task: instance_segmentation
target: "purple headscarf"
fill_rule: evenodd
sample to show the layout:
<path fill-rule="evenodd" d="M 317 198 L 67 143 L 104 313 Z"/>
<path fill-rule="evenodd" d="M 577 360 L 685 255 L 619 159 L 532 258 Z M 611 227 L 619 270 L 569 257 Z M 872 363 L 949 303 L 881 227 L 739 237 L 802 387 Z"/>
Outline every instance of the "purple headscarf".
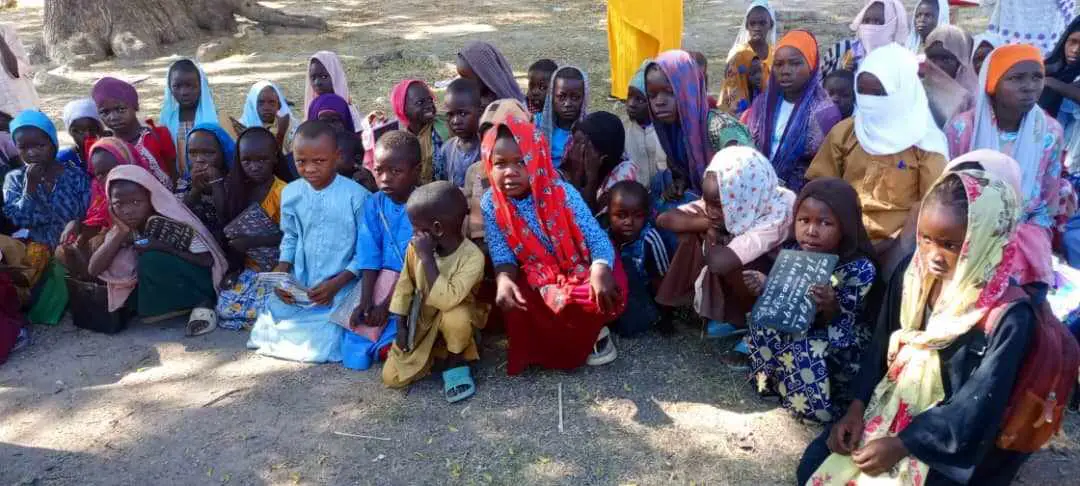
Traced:
<path fill-rule="evenodd" d="M 480 82 L 495 94 L 495 99 L 512 98 L 524 102 L 525 98 L 514 76 L 512 68 L 508 62 L 498 49 L 488 43 L 480 41 L 475 41 L 468 44 L 459 52 L 458 56 L 465 60 L 474 73 L 480 78 Z"/>
<path fill-rule="evenodd" d="M 777 121 L 776 117 L 784 94 L 776 76 L 770 76 L 763 96 L 756 97 L 747 115 L 747 126 L 759 151 L 768 158 L 784 186 L 795 192 L 799 192 L 805 183 L 805 172 L 831 129 L 841 118 L 841 114 L 832 102 L 823 86 L 819 61 L 811 66 L 811 73 L 800 97 L 795 103 L 775 152 L 772 146 L 772 138 Z M 790 31 L 780 43 L 796 32 L 804 32 L 814 41 L 813 52 L 817 51 L 817 41 L 809 31 Z M 777 47 L 795 47 L 788 45 L 778 45 Z"/>
<path fill-rule="evenodd" d="M 350 110 L 349 103 L 343 98 L 336 94 L 330 93 L 321 95 L 314 99 L 309 107 L 307 115 L 307 120 L 313 120 L 318 119 L 318 114 L 324 111 L 332 111 L 339 114 L 347 130 L 347 133 L 354 133 L 355 129 Z"/>
<path fill-rule="evenodd" d="M 106 98 L 121 101 L 133 109 L 137 109 L 139 104 L 138 94 L 135 88 L 130 84 L 117 78 L 109 77 L 104 77 L 97 81 L 92 88 L 92 98 L 96 105 L 100 106 Z"/>
<path fill-rule="evenodd" d="M 705 169 L 715 153 L 709 142 L 707 125 L 709 108 L 704 77 L 701 70 L 688 53 L 682 50 L 670 50 L 660 54 L 655 60 L 646 66 L 645 71 L 656 66 L 666 75 L 676 98 L 679 120 L 678 124 L 667 124 L 654 120 L 657 135 L 673 170 L 681 172 L 687 176 L 692 190 L 700 192 Z"/>

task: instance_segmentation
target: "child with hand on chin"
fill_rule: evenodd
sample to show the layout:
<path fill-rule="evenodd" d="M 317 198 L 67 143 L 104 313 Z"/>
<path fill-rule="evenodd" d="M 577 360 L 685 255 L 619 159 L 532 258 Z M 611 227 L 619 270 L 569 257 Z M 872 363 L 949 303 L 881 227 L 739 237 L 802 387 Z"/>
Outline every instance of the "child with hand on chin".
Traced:
<path fill-rule="evenodd" d="M 476 302 L 475 292 L 483 277 L 485 256 L 477 246 L 463 236 L 460 230 L 468 209 L 464 194 L 450 182 L 438 181 L 418 188 L 409 198 L 405 208 L 414 230 L 403 267 L 389 305 L 390 321 L 397 329 L 397 336 L 382 371 L 383 382 L 390 387 L 403 387 L 426 376 L 437 358 L 444 361 L 446 369 L 442 372 L 444 396 L 451 403 L 466 399 L 476 392 L 468 363 L 479 358 L 473 331 L 486 323 L 486 306 Z M 412 312 L 418 306 L 418 312 Z"/>

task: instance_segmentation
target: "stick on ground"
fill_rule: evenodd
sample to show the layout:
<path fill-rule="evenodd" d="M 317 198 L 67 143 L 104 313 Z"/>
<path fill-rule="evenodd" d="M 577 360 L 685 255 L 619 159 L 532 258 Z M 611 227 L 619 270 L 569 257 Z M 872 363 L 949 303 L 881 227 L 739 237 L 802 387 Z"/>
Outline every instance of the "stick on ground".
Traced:
<path fill-rule="evenodd" d="M 561 381 L 558 385 L 558 430 L 560 434 L 564 432 L 563 409 L 563 398 L 562 385 Z"/>
<path fill-rule="evenodd" d="M 393 439 L 389 438 L 371 436 L 358 434 L 346 433 L 348 432 L 333 431 L 334 435 L 353 438 L 367 439 L 385 441 L 390 441 Z"/>
<path fill-rule="evenodd" d="M 245 391 L 251 387 L 240 387 L 226 392 L 213 399 L 208 402 L 204 403 L 201 407 L 206 408 L 211 406 L 238 392 Z"/>

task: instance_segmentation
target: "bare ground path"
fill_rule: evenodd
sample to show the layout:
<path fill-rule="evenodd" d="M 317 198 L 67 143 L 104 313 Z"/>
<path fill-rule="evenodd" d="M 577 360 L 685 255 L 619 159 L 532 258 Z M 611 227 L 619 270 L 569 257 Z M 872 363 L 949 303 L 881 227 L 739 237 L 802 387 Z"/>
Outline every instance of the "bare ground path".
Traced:
<path fill-rule="evenodd" d="M 181 324 L 136 325 L 120 335 L 105 336 L 79 330 L 67 323 L 57 328 L 35 327 L 35 344 L 0 368 L 0 485 L 413 484 L 636 484 L 791 485 L 798 456 L 819 428 L 798 423 L 772 403 L 760 401 L 740 377 L 719 364 L 717 344 L 699 340 L 695 330 L 685 329 L 676 337 L 618 341 L 620 358 L 609 366 L 566 373 L 534 371 L 512 378 L 505 375 L 505 339 L 497 334 L 484 340 L 477 397 L 452 407 L 441 398 L 439 379 L 429 379 L 404 392 L 384 389 L 376 371 L 352 372 L 335 365 L 309 366 L 260 357 L 244 349 L 246 334 L 221 331 L 195 339 L 183 339 Z M 207 64 L 219 105 L 237 115 L 249 84 L 265 77 L 282 83 L 291 99 L 301 103 L 304 66 L 308 55 L 318 49 L 334 49 L 346 57 L 354 100 L 363 108 L 387 107 L 386 94 L 395 81 L 409 75 L 434 80 L 451 78 L 453 54 L 469 39 L 482 38 L 496 43 L 519 70 L 543 55 L 585 67 L 593 81 L 593 107 L 622 112 L 605 99 L 607 76 L 603 3 L 583 0 L 518 2 L 504 0 L 376 1 L 279 0 L 265 4 L 329 18 L 332 32 L 317 37 L 298 35 L 240 39 L 226 58 Z M 59 72 L 69 81 L 41 91 L 46 110 L 57 115 L 65 102 L 87 94 L 92 81 L 105 73 L 138 80 L 146 115 L 156 115 L 163 91 L 162 78 L 171 59 L 164 57 L 128 66 L 112 62 Z M 743 9 L 743 2 L 686 0 L 686 46 L 706 52 L 718 73 Z M 1070 414 L 1065 436 L 1034 458 L 1024 472 L 1021 484 L 1072 484 L 1080 474 L 1080 419 Z M 856 0 L 788 0 L 776 2 L 788 26 L 808 26 L 825 39 L 835 39 L 860 2 Z M 41 8 L 30 5 L 0 15 L 17 24 L 24 39 L 40 38 Z M 405 56 L 374 69 L 360 68 L 366 56 L 402 50 Z M 563 388 L 565 432 L 558 433 L 558 385 Z M 175 53 L 192 55 L 195 44 L 175 46 Z"/>

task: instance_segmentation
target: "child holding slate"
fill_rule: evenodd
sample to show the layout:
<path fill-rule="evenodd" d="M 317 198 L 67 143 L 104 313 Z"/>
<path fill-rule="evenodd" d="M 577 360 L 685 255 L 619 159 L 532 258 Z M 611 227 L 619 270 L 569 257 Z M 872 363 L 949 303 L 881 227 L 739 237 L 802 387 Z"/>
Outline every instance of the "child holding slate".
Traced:
<path fill-rule="evenodd" d="M 657 302 L 674 307 L 682 307 L 692 303 L 700 316 L 708 320 L 708 335 L 712 338 L 729 337 L 744 327 L 745 317 L 754 299 L 745 286 L 741 271 L 750 268 L 767 268 L 769 262 L 762 258 L 789 238 L 792 224 L 792 209 L 796 195 L 782 186 L 768 159 L 752 147 L 732 146 L 717 152 L 703 173 L 703 198 L 667 211 L 657 217 L 657 227 L 679 234 L 680 245 L 672 257 L 669 270 L 657 293 Z M 747 352 L 745 344 L 739 344 L 734 354 L 727 356 L 730 365 L 744 366 Z"/>
<path fill-rule="evenodd" d="M 764 395 L 779 395 L 783 406 L 799 417 L 827 423 L 837 418 L 851 400 L 847 386 L 857 373 L 862 351 L 873 333 L 863 313 L 867 297 L 875 280 L 876 268 L 871 258 L 873 249 L 863 223 L 857 193 L 847 182 L 837 178 L 819 178 L 805 184 L 795 204 L 794 230 L 795 242 L 787 244 L 785 248 L 840 256 L 830 283 L 811 285 L 807 292 L 816 307 L 816 319 L 805 333 L 795 335 L 761 325 L 751 319 L 749 345 L 751 361 L 759 392 Z M 746 286 L 756 295 L 761 295 L 766 286 L 766 276 L 758 271 L 743 271 Z"/>
<path fill-rule="evenodd" d="M 468 362 L 480 359 L 473 331 L 486 323 L 486 306 L 476 303 L 475 292 L 483 277 L 485 256 L 476 245 L 464 238 L 460 230 L 468 211 L 467 201 L 461 191 L 450 182 L 437 181 L 416 189 L 408 199 L 405 209 L 414 232 L 389 307 L 391 325 L 397 327 L 397 336 L 382 371 L 383 383 L 391 387 L 403 387 L 426 376 L 436 359 L 444 359 L 445 369 L 442 373 L 444 398 L 452 403 L 466 399 L 476 393 Z"/>

